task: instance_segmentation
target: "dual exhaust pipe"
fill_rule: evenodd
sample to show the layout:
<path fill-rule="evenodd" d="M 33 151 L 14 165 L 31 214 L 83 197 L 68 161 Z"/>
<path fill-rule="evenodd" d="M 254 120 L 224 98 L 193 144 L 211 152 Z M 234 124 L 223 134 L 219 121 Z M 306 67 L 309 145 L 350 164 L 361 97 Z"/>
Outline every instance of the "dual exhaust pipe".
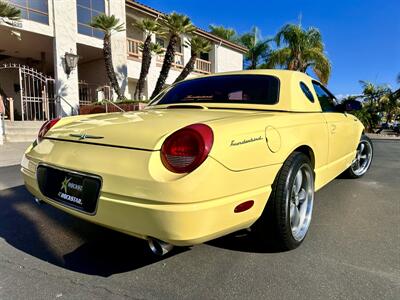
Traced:
<path fill-rule="evenodd" d="M 40 205 L 46 203 L 44 201 L 40 199 L 35 197 L 34 200 L 36 204 Z"/>
<path fill-rule="evenodd" d="M 163 256 L 165 255 L 172 250 L 174 246 L 168 243 L 162 241 L 155 238 L 148 238 L 147 241 L 148 241 L 148 245 L 152 253 L 157 256 Z"/>

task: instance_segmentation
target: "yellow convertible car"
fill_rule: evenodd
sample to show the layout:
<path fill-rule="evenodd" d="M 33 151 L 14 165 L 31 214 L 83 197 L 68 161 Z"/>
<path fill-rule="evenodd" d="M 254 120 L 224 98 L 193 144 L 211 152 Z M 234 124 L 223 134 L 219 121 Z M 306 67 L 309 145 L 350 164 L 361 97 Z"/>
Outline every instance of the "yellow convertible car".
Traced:
<path fill-rule="evenodd" d="M 268 223 L 277 233 L 277 240 L 285 250 L 296 248 L 304 239 L 310 226 L 315 192 L 344 172 L 353 179 L 364 175 L 371 164 L 373 149 L 372 143 L 363 133 L 364 127 L 357 118 L 346 112 L 360 108 L 360 102 L 351 101 L 337 105 L 335 98 L 322 84 L 303 73 L 283 70 L 258 70 L 216 74 L 183 81 L 168 88 L 155 98 L 144 111 L 74 116 L 49 121 L 43 125 L 36 140 L 27 150 L 22 160 L 22 172 L 27 189 L 37 198 L 77 217 L 147 240 L 154 253 L 164 254 L 174 245 L 181 246 L 198 244 L 240 230 Z"/>

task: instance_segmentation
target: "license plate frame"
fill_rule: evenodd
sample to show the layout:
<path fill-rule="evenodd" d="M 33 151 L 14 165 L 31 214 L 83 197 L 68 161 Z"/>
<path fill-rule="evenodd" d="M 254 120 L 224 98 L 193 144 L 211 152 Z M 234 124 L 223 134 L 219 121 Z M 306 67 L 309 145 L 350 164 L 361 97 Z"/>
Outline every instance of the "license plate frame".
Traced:
<path fill-rule="evenodd" d="M 36 175 L 39 188 L 42 194 L 56 203 L 89 215 L 95 215 L 97 210 L 98 201 L 102 185 L 102 179 L 100 176 L 54 166 L 45 164 L 39 164 L 37 168 Z"/>

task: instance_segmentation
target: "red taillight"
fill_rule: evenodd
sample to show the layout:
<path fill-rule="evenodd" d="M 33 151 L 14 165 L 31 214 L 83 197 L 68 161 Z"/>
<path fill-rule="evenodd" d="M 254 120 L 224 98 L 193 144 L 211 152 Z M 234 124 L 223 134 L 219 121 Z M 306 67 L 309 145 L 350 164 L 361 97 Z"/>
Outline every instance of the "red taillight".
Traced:
<path fill-rule="evenodd" d="M 37 139 L 39 143 L 42 139 L 43 139 L 45 135 L 60 119 L 61 118 L 56 118 L 45 122 L 41 127 L 38 134 L 38 138 Z"/>
<path fill-rule="evenodd" d="M 211 128 L 204 124 L 194 124 L 183 128 L 175 132 L 166 139 L 161 148 L 161 158 L 165 167 L 172 172 L 177 173 L 187 173 L 192 171 L 202 164 L 207 157 L 213 144 L 213 132 Z"/>

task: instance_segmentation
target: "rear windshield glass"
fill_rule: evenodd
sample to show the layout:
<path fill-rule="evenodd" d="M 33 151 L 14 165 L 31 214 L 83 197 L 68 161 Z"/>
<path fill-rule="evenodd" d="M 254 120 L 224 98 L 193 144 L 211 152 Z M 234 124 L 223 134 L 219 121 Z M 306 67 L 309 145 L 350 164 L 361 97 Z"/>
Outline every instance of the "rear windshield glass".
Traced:
<path fill-rule="evenodd" d="M 276 77 L 265 75 L 224 75 L 222 76 L 206 77 L 185 81 L 178 84 L 161 95 L 150 104 L 155 105 L 181 103 L 194 103 L 198 102 L 209 103 L 233 103 L 256 104 L 265 104 L 269 105 L 278 103 L 279 81 Z"/>

